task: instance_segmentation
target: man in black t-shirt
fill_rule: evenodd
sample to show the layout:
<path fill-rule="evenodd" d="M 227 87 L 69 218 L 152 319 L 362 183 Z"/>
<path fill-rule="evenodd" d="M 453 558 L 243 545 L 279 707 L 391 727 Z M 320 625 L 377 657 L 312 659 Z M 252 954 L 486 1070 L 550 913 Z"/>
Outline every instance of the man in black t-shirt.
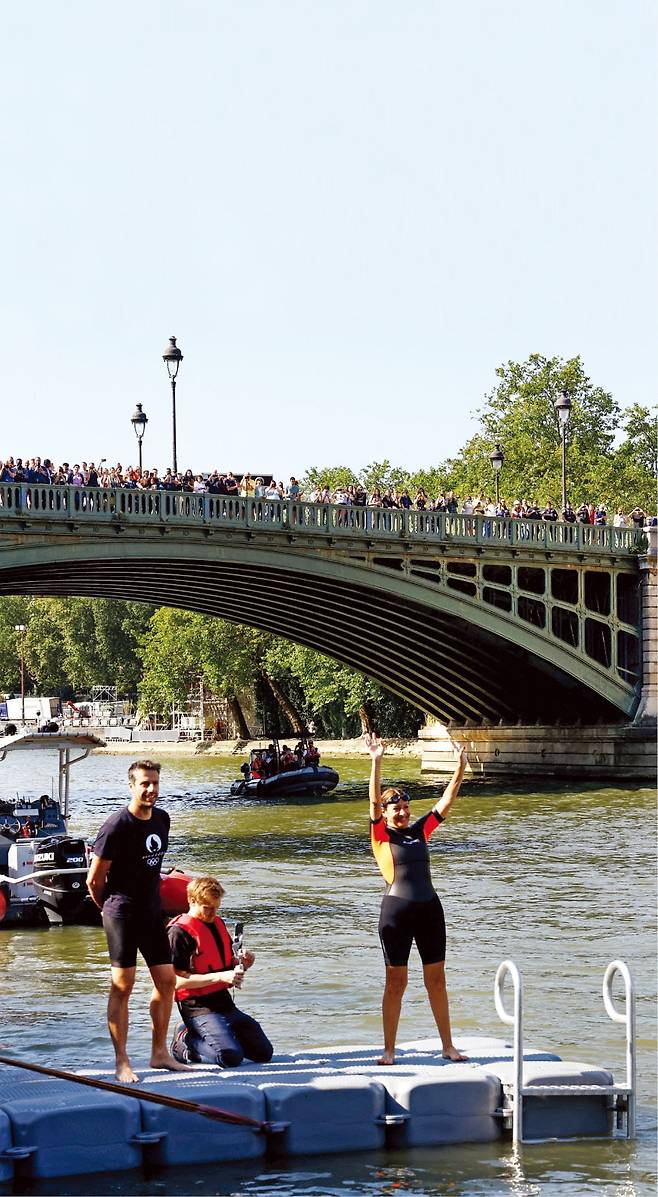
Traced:
<path fill-rule="evenodd" d="M 167 1035 L 175 986 L 175 975 L 160 906 L 160 876 L 162 861 L 167 849 L 170 821 L 167 812 L 155 808 L 159 793 L 160 764 L 143 759 L 130 765 L 128 776 L 131 797 L 128 805 L 104 823 L 94 843 L 94 857 L 88 874 L 87 885 L 93 901 L 101 910 L 112 964 L 112 980 L 108 1009 L 108 1026 L 116 1057 L 116 1078 L 125 1084 L 138 1081 L 127 1054 L 129 1002 L 135 979 L 137 951 L 141 952 L 149 968 L 154 986 L 151 999 L 152 1039 L 151 1067 L 179 1071 L 185 1067 L 168 1052 Z"/>

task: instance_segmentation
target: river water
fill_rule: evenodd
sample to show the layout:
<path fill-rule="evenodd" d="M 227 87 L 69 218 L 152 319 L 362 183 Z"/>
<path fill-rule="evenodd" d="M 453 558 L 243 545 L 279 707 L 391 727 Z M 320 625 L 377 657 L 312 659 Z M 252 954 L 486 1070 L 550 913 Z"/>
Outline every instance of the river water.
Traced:
<path fill-rule="evenodd" d="M 637 1140 L 527 1146 L 515 1154 L 509 1141 L 394 1154 L 368 1154 L 166 1170 L 151 1178 L 129 1173 L 34 1183 L 27 1191 L 36 1194 L 202 1194 L 322 1197 L 390 1194 L 543 1197 L 589 1194 L 620 1197 L 654 1194 L 656 1013 L 655 1009 L 656 807 L 652 789 L 542 788 L 466 788 L 432 845 L 433 877 L 445 907 L 448 930 L 447 970 L 455 1034 L 505 1035 L 493 1004 L 493 979 L 500 960 L 512 957 L 524 974 L 525 1041 L 563 1056 L 611 1067 L 618 1081 L 624 1078 L 624 1029 L 607 1018 L 601 999 L 602 976 L 609 960 L 624 958 L 634 974 L 637 988 L 639 1105 Z M 342 759 L 332 762 L 342 775 L 339 790 L 325 801 L 277 801 L 264 805 L 228 796 L 239 762 L 217 758 L 162 757 L 161 803 L 172 815 L 172 840 L 168 863 L 220 876 L 227 892 L 223 905 L 225 921 L 244 920 L 245 942 L 258 957 L 239 1004 L 261 1021 L 279 1052 L 332 1044 L 379 1043 L 383 967 L 376 929 L 382 886 L 367 844 L 367 761 Z M 2 1049 L 28 1060 L 65 1068 L 111 1065 L 105 1020 L 108 966 L 102 930 L 93 928 L 67 929 L 0 932 L 0 976 L 2 980 Z M 71 832 L 91 835 L 126 799 L 127 757 L 95 756 L 73 768 Z M 51 761 L 15 753 L 0 766 L 1 794 L 50 789 Z M 400 1042 L 434 1033 L 416 959 L 412 963 L 399 1034 Z M 148 975 L 143 967 L 131 1004 L 130 1056 L 140 1064 L 148 1053 Z M 386 758 L 384 777 L 410 784 L 418 815 L 435 800 L 436 790 L 421 779 L 417 760 Z"/>

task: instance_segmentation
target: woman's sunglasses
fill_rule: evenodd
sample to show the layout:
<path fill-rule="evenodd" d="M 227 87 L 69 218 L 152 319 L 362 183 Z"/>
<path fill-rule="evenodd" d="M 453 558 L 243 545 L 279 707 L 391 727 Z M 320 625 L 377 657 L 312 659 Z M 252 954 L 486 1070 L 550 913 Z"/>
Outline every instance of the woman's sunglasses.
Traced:
<path fill-rule="evenodd" d="M 391 796 L 384 804 L 385 807 L 391 805 L 395 807 L 403 805 L 409 805 L 411 800 L 409 795 L 405 791 L 395 796 Z"/>

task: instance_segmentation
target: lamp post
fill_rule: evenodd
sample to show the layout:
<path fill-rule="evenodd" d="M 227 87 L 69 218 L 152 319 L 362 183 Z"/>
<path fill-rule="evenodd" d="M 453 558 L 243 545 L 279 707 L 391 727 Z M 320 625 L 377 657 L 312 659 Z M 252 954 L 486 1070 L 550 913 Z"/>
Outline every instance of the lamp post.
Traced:
<path fill-rule="evenodd" d="M 562 513 L 566 509 L 567 499 L 566 476 L 566 431 L 570 416 L 571 406 L 571 399 L 565 389 L 554 403 L 554 408 L 558 417 L 560 429 L 562 453 Z"/>
<path fill-rule="evenodd" d="M 172 430 L 173 434 L 172 445 L 172 463 L 173 473 L 177 474 L 176 418 L 176 379 L 180 364 L 183 359 L 183 355 L 177 345 L 175 336 L 170 336 L 168 345 L 163 353 L 163 359 L 166 365 L 172 389 Z"/>
<path fill-rule="evenodd" d="M 131 417 L 131 421 L 138 441 L 139 463 L 139 470 L 141 476 L 142 468 L 142 442 L 146 425 L 149 419 L 144 412 L 141 403 L 137 403 L 136 408 Z"/>
<path fill-rule="evenodd" d="M 13 626 L 19 636 L 20 668 L 21 702 L 21 720 L 24 725 L 25 722 L 25 671 L 24 648 L 24 636 L 27 629 L 26 625 L 22 624 L 18 624 Z"/>
<path fill-rule="evenodd" d="M 500 444 L 496 443 L 495 448 L 490 457 L 492 467 L 494 472 L 495 484 L 495 492 L 496 504 L 499 505 L 500 493 L 499 478 L 504 460 L 504 454 L 501 448 Z"/>

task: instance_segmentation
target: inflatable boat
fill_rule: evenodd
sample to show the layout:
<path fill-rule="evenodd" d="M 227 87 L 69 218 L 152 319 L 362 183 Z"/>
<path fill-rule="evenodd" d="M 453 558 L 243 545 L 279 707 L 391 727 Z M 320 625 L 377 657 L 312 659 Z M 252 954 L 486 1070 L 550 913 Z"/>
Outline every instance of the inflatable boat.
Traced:
<path fill-rule="evenodd" d="M 283 796 L 300 797 L 318 797 L 330 792 L 338 785 L 339 777 L 335 770 L 320 764 L 319 754 L 313 745 L 313 741 L 305 737 L 300 740 L 294 753 L 285 746 L 280 750 L 278 740 L 273 739 L 266 749 L 251 750 L 249 762 L 241 766 L 242 778 L 235 781 L 230 788 L 231 795 L 265 799 Z"/>
<path fill-rule="evenodd" d="M 230 793 L 235 796 L 245 796 L 264 799 L 282 796 L 320 796 L 336 788 L 340 776 L 331 768 L 324 766 L 311 766 L 279 772 L 265 778 L 236 780 L 231 786 Z"/>

